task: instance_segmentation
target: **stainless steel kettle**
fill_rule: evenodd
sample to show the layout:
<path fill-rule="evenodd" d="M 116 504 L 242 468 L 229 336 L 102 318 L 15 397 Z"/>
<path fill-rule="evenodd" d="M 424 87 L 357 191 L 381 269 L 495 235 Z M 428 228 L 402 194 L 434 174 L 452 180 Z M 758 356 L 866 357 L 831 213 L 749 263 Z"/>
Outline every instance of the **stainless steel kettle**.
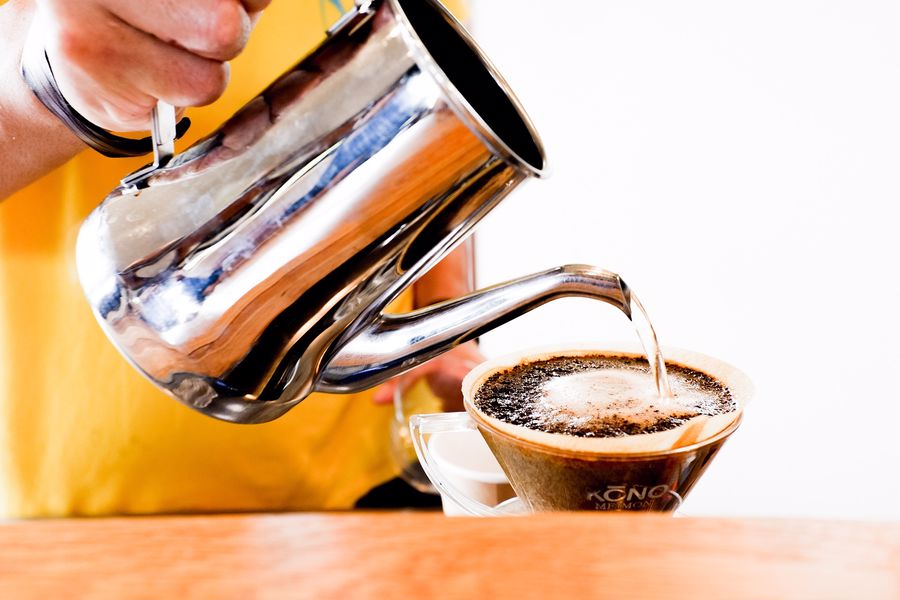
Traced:
<path fill-rule="evenodd" d="M 373 386 L 555 297 L 574 294 L 600 298 L 630 314 L 630 294 L 616 275 L 588 266 L 569 266 L 547 271 L 405 315 L 381 314 L 388 303 L 472 232 L 473 226 L 521 181 L 545 173 L 545 154 L 532 125 L 505 82 L 456 20 L 435 0 L 379 0 L 361 3 L 334 27 L 321 46 L 268 87 L 216 131 L 178 156 L 162 155 L 155 166 L 128 177 L 84 222 L 78 239 L 77 262 L 83 288 L 104 331 L 131 363 L 163 390 L 207 415 L 234 422 L 262 422 L 278 417 L 313 391 L 350 392 Z M 168 120 L 153 131 L 173 130 L 174 111 L 168 111 Z"/>

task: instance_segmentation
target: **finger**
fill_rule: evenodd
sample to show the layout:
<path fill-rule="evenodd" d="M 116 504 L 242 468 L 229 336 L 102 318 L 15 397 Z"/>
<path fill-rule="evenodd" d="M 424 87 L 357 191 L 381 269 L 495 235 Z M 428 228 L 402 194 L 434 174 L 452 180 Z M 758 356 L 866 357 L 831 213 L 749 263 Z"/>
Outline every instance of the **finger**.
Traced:
<path fill-rule="evenodd" d="M 148 95 L 142 95 L 138 99 L 133 98 L 125 101 L 119 98 L 97 98 L 98 113 L 82 112 L 83 116 L 101 127 L 114 131 L 145 131 L 151 129 L 151 113 L 156 103 L 156 99 Z"/>
<path fill-rule="evenodd" d="M 130 26 L 203 57 L 221 61 L 231 60 L 239 54 L 246 44 L 252 26 L 252 22 L 244 3 L 238 0 L 190 0 L 186 2 L 174 0 L 158 0 L 154 2 L 137 2 L 133 0 L 109 0 L 108 6 L 114 15 Z"/>
<path fill-rule="evenodd" d="M 428 375 L 426 380 L 433 394 L 442 400 L 442 410 L 447 411 L 452 411 L 462 409 L 462 395 L 461 382 L 460 378 L 443 372 L 437 372 Z"/>
<path fill-rule="evenodd" d="M 397 386 L 396 380 L 390 380 L 376 389 L 372 399 L 373 403 L 380 405 L 391 404 L 393 400 Z"/>
<path fill-rule="evenodd" d="M 460 362 L 455 362 L 446 369 L 446 373 L 455 377 L 461 382 L 472 369 L 474 365 L 468 361 L 462 361 Z"/>
<path fill-rule="evenodd" d="M 48 44 L 52 63 L 59 57 L 64 63 L 58 78 L 64 96 L 79 98 L 90 106 L 93 96 L 100 98 L 114 113 L 107 115 L 109 119 L 132 123 L 139 117 L 128 110 L 145 109 L 144 122 L 156 100 L 161 99 L 176 106 L 197 106 L 210 103 L 222 94 L 228 79 L 228 64 L 204 58 L 165 43 L 148 34 L 136 30 L 118 21 L 107 21 L 96 31 L 81 29 L 70 29 L 58 33 L 55 44 Z M 102 127 L 115 129 L 114 124 L 102 122 L 93 115 L 84 115 Z M 115 114 L 116 108 L 123 114 Z"/>
<path fill-rule="evenodd" d="M 241 0 L 244 7 L 248 13 L 254 13 L 259 12 L 265 9 L 271 2 L 271 0 Z"/>

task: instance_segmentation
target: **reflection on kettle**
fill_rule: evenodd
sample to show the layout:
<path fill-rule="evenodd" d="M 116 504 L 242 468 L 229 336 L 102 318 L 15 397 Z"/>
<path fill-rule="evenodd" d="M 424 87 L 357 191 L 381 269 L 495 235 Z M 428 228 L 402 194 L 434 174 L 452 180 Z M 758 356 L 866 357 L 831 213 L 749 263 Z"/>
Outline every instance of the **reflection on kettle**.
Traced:
<path fill-rule="evenodd" d="M 470 234 L 473 226 L 522 180 L 545 173 L 545 156 L 535 131 L 504 81 L 450 14 L 434 0 L 385 0 L 360 3 L 313 53 L 287 72 L 210 136 L 112 192 L 86 220 L 78 237 L 77 262 L 83 287 L 103 329 L 125 356 L 158 386 L 204 414 L 235 422 L 261 422 L 276 418 L 313 391 L 353 392 L 376 384 L 557 296 L 577 294 L 602 298 L 628 313 L 629 292 L 616 276 L 591 267 L 569 265 L 405 315 L 382 315 L 383 307 Z"/>

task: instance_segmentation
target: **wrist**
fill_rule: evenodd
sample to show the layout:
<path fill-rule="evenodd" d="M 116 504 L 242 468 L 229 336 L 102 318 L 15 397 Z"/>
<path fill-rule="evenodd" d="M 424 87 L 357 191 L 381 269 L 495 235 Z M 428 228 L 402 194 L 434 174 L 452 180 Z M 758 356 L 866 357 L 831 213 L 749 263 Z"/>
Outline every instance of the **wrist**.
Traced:
<path fill-rule="evenodd" d="M 0 88 L 0 162 L 0 200 L 76 155 L 85 146 L 41 104 L 31 91 L 19 72 L 21 54 L 34 11 L 33 3 L 13 1 L 0 6 L 0 39 L 3 39 L 4 52 L 0 54 L 0 81 L 5 82 Z"/>
<path fill-rule="evenodd" d="M 40 101 L 34 94 L 23 76 L 20 67 L 35 16 L 34 3 L 11 2 L 3 8 L 2 31 L 11 35 L 5 40 L 5 47 L 10 50 L 3 59 L 2 69 L 6 80 L 12 84 L 7 87 L 9 101 L 8 105 L 15 114 L 14 123 L 28 123 L 30 129 L 53 135 L 51 139 L 58 140 L 75 149 L 83 148 L 76 138 Z"/>

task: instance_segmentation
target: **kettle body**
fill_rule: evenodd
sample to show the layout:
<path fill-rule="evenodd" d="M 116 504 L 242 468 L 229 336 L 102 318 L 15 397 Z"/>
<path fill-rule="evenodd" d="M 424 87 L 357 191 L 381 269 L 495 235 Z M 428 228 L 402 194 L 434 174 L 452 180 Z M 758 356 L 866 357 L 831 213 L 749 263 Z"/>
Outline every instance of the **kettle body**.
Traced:
<path fill-rule="evenodd" d="M 86 296 L 105 333 L 131 363 L 160 388 L 205 414 L 233 422 L 262 422 L 276 418 L 313 391 L 348 392 L 369 387 L 411 367 L 554 295 L 543 288 L 561 289 L 559 270 L 536 277 L 540 289 L 518 282 L 516 294 L 493 290 L 409 315 L 389 318 L 381 313 L 388 303 L 470 234 L 474 226 L 520 182 L 545 173 L 545 156 L 537 133 L 508 86 L 455 19 L 434 0 L 377 0 L 361 3 L 334 27 L 325 41 L 214 132 L 164 164 L 114 190 L 85 220 L 78 237 L 77 265 Z M 603 285 L 625 306 L 624 287 L 604 278 Z"/>

